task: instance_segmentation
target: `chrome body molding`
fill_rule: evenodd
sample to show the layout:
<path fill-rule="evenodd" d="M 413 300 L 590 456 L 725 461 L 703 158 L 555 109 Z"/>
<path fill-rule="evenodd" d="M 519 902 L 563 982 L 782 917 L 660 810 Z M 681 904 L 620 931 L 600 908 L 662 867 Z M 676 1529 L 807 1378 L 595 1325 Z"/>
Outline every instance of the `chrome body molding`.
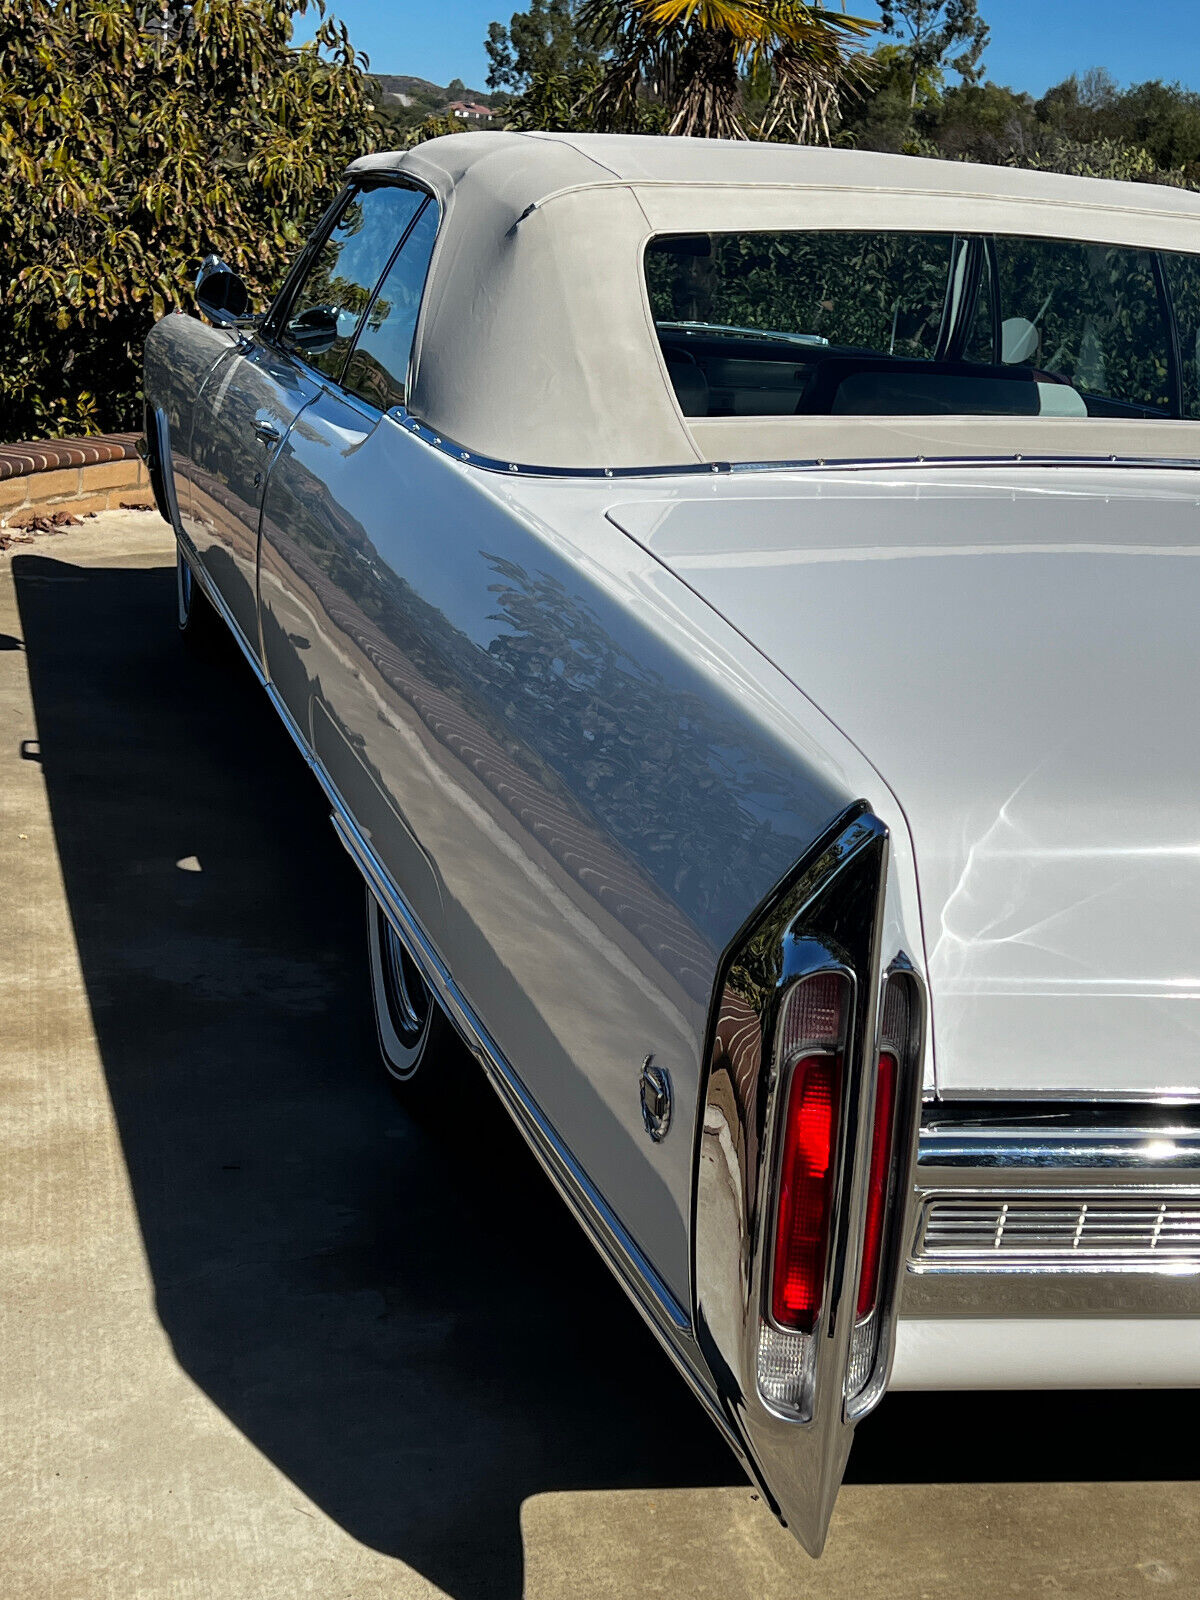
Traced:
<path fill-rule="evenodd" d="M 772 1506 L 812 1553 L 819 1553 L 856 1420 L 881 1396 L 893 1352 L 896 1265 L 905 1224 L 903 1198 L 910 1186 L 919 1081 L 911 1070 L 901 1088 L 897 1127 L 913 1131 L 897 1161 L 897 1197 L 884 1250 L 883 1289 L 868 1356 L 855 1347 L 855 1309 L 865 1208 L 864 1174 L 872 1121 L 882 965 L 902 954 L 887 947 L 893 934 L 884 917 L 889 832 L 862 805 L 847 815 L 732 946 L 723 965 L 714 1006 L 696 1161 L 695 1254 L 696 1332 L 730 1426 L 746 1440 L 746 1454 L 758 1464 Z M 772 1045 L 776 1022 L 795 982 L 828 971 L 848 979 L 851 1011 L 843 1054 L 839 1127 L 845 1131 L 835 1161 L 830 1240 L 821 1313 L 812 1335 L 790 1336 L 807 1371 L 801 1403 L 789 1410 L 763 1388 L 762 1354 L 775 1351 L 782 1337 L 768 1315 L 769 1251 L 773 1219 L 766 1204 L 778 1155 L 784 1067 Z"/>
<path fill-rule="evenodd" d="M 976 1102 L 968 1108 L 934 1104 L 924 1110 L 919 1147 L 919 1167 L 1057 1171 L 1076 1168 L 1095 1168 L 1200 1170 L 1200 1119 L 1189 1106 L 1168 1102 L 1152 1105 L 1037 1105 L 1027 1103 L 1009 1107 Z"/>
<path fill-rule="evenodd" d="M 620 1280 L 655 1328 L 673 1336 L 690 1335 L 691 1320 L 548 1122 L 481 1023 L 421 929 L 399 889 L 388 876 L 318 763 L 309 761 L 331 804 L 334 829 L 426 980 L 489 1078 L 539 1160 Z"/>
<path fill-rule="evenodd" d="M 680 465 L 633 467 L 557 467 L 505 461 L 473 451 L 444 436 L 415 417 L 403 406 L 397 405 L 386 414 L 407 432 L 425 444 L 461 463 L 484 471 L 528 478 L 579 479 L 671 478 L 682 474 L 707 476 L 732 472 L 731 463 L 687 463 Z"/>
<path fill-rule="evenodd" d="M 1123 467 L 1200 471 L 1200 458 L 1026 453 L 975 455 L 919 455 L 915 456 L 787 458 L 746 461 L 720 461 L 682 462 L 674 465 L 561 467 L 501 460 L 470 449 L 425 424 L 400 404 L 386 414 L 420 441 L 462 463 L 484 471 L 522 477 L 562 479 L 642 479 L 793 472 L 904 470 L 920 468 L 1023 466 L 1040 467 L 1092 468 Z"/>
<path fill-rule="evenodd" d="M 229 608 L 192 556 L 192 573 L 218 612 L 328 802 L 335 832 L 428 984 L 483 1070 L 547 1175 L 750 1476 L 755 1476 L 739 1433 L 731 1427 L 694 1335 L 691 1319 L 541 1112 L 474 1012 L 420 926 L 403 895 L 360 832 L 336 788 L 238 628 Z M 176 522 L 176 535 L 186 553 L 189 543 Z"/>

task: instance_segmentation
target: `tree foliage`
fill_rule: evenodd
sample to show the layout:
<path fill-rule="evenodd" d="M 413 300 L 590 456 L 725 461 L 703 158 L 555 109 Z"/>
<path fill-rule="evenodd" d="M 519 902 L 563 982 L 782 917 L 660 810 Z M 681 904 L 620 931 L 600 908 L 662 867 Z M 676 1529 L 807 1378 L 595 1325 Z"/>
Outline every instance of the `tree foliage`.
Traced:
<path fill-rule="evenodd" d="M 1200 187 L 1200 93 L 1154 80 L 1122 89 L 1106 72 L 1095 70 L 1070 76 L 1040 98 L 988 81 L 946 83 L 946 70 L 931 66 L 918 77 L 916 97 L 910 102 L 910 63 L 903 50 L 889 42 L 874 51 L 875 70 L 865 94 L 848 106 L 834 135 L 836 142 L 861 148 L 1047 170 L 1100 178 Z"/>
<path fill-rule="evenodd" d="M 947 67 L 956 72 L 965 84 L 974 84 L 980 75 L 982 53 L 990 38 L 990 30 L 979 13 L 977 0 L 881 0 L 880 23 L 884 31 L 902 39 L 901 49 L 910 86 L 910 106 L 915 106 L 920 75 L 944 71 Z"/>
<path fill-rule="evenodd" d="M 490 24 L 484 46 L 489 59 L 488 88 L 524 96 L 536 81 L 542 86 L 539 92 L 544 99 L 547 85 L 586 81 L 597 72 L 598 53 L 593 42 L 580 26 L 573 0 L 532 0 L 527 11 L 514 14 L 507 29 L 497 21 Z"/>
<path fill-rule="evenodd" d="M 343 27 L 324 15 L 322 0 L 204 0 L 162 12 L 130 0 L 0 0 L 0 176 L 8 210 L 0 247 L 0 438 L 134 427 L 139 420 L 140 346 L 150 323 L 169 309 L 191 307 L 190 285 L 202 256 L 216 250 L 239 271 L 260 303 L 276 285 L 348 159 L 377 145 L 379 122 L 362 68 Z M 315 4 L 322 14 L 314 42 L 295 47 L 293 20 Z"/>
<path fill-rule="evenodd" d="M 521 131 L 575 131 L 593 124 L 588 110 L 603 79 L 603 70 L 599 63 L 587 63 L 575 68 L 538 68 L 533 71 L 519 96 L 513 102 L 508 112 L 507 125 Z M 652 115 L 653 108 L 646 106 L 638 131 L 664 132 L 665 128 Z"/>

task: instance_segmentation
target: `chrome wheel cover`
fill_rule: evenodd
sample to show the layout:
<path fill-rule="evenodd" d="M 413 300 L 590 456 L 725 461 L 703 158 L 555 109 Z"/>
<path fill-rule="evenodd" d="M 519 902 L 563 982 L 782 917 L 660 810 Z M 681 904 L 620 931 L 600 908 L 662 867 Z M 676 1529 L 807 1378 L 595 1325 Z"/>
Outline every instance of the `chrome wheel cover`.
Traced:
<path fill-rule="evenodd" d="M 384 937 L 385 978 L 389 1003 L 397 1032 L 405 1043 L 411 1045 L 418 1043 L 428 1028 L 432 1001 L 428 988 L 403 944 L 390 924 L 385 922 Z"/>
<path fill-rule="evenodd" d="M 368 890 L 369 937 L 372 986 L 378 1039 L 385 1066 L 391 1077 L 401 1082 L 412 1078 L 421 1068 L 432 1029 L 437 1003 L 402 941 Z"/>

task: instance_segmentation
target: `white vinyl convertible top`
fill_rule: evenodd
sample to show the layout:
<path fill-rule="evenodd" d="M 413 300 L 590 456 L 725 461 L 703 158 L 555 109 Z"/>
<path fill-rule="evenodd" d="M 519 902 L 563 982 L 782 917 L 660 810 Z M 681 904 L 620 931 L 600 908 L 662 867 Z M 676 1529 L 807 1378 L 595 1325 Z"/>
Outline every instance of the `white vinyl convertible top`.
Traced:
<path fill-rule="evenodd" d="M 442 220 L 414 346 L 408 409 L 445 439 L 500 462 L 570 468 L 658 467 L 724 461 L 1017 453 L 1200 457 L 1200 425 L 1184 421 L 1117 421 L 1072 417 L 684 417 L 676 402 L 650 314 L 641 267 L 645 243 L 656 234 L 795 229 L 895 229 L 997 233 L 1071 239 L 1200 253 L 1200 194 L 1171 188 L 864 152 L 765 143 L 611 135 L 480 132 L 437 138 L 408 151 L 372 154 L 351 163 L 350 179 L 395 173 L 429 188 L 440 204 Z"/>

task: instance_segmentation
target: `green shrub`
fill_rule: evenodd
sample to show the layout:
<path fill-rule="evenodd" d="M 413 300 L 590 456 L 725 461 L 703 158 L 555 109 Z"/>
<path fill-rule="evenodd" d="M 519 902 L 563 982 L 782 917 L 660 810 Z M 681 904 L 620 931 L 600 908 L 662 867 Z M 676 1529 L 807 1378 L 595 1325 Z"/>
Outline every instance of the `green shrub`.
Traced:
<path fill-rule="evenodd" d="M 342 26 L 323 15 L 313 44 L 292 45 L 293 22 L 315 0 L 202 0 L 161 10 L 129 0 L 0 0 L 0 187 L 8 211 L 0 235 L 0 439 L 131 428 L 140 423 L 140 345 L 152 321 L 172 308 L 191 308 L 190 286 L 202 256 L 215 250 L 242 274 L 259 304 L 275 286 L 350 158 L 379 144 L 380 124 L 364 74 Z"/>

